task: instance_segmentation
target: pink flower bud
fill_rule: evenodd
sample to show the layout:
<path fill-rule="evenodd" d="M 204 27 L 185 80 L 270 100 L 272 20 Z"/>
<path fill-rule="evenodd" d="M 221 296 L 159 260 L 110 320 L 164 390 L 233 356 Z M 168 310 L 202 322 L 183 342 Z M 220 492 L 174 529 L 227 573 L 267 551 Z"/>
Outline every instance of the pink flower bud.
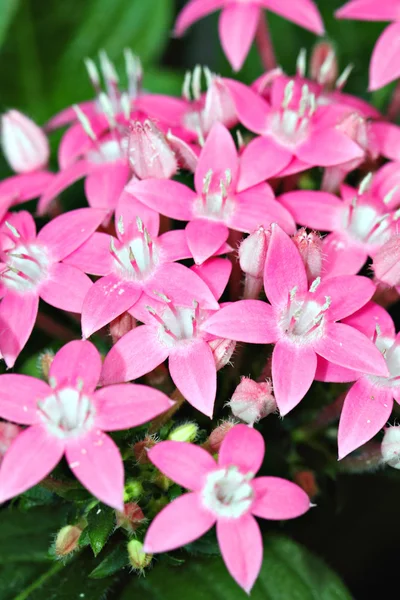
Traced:
<path fill-rule="evenodd" d="M 301 256 L 305 266 L 309 283 L 321 275 L 323 257 L 323 252 L 322 239 L 318 233 L 316 232 L 307 233 L 305 228 L 300 228 L 292 238 Z"/>
<path fill-rule="evenodd" d="M 148 457 L 148 450 L 152 448 L 156 444 L 156 440 L 152 436 L 148 435 L 144 439 L 139 441 L 133 445 L 133 449 L 134 455 L 138 464 L 152 464 Z"/>
<path fill-rule="evenodd" d="M 158 179 L 168 179 L 177 173 L 178 167 L 178 163 L 174 152 L 171 148 L 163 133 L 149 119 L 143 122 L 137 121 L 133 123 L 129 140 L 128 152 L 130 164 L 136 176 L 141 179 L 155 178 Z"/>
<path fill-rule="evenodd" d="M 127 333 L 136 327 L 137 323 L 136 319 L 127 312 L 124 313 L 110 322 L 110 334 L 111 335 L 113 344 L 114 344 Z"/>
<path fill-rule="evenodd" d="M 236 342 L 231 340 L 227 339 L 218 338 L 209 342 L 214 358 L 217 370 L 221 369 L 229 363 L 234 351 L 236 346 Z"/>
<path fill-rule="evenodd" d="M 294 481 L 306 492 L 308 496 L 312 499 L 318 494 L 319 490 L 316 481 L 315 476 L 313 472 L 309 470 L 304 470 L 302 471 L 297 471 L 294 476 Z"/>
<path fill-rule="evenodd" d="M 274 397 L 272 393 L 272 386 L 270 382 L 257 382 L 249 378 L 243 377 L 240 383 L 237 387 L 229 403 L 231 409 L 234 416 L 251 425 L 270 414 L 276 411 L 277 405 Z"/>
<path fill-rule="evenodd" d="M 239 258 L 240 266 L 243 272 L 257 278 L 262 278 L 263 276 L 265 262 L 271 231 L 261 226 L 241 242 L 239 249 Z"/>
<path fill-rule="evenodd" d="M 400 285 L 400 235 L 395 235 L 386 242 L 378 251 L 373 258 L 372 268 L 378 281 L 392 287 Z"/>
<path fill-rule="evenodd" d="M 116 522 L 118 527 L 122 527 L 128 531 L 132 532 L 136 530 L 141 524 L 146 519 L 143 512 L 139 505 L 134 502 L 129 502 L 124 505 L 124 512 L 116 511 Z"/>
<path fill-rule="evenodd" d="M 381 447 L 382 458 L 385 463 L 394 468 L 400 469 L 400 426 L 393 426 L 387 428 L 384 435 L 382 442 Z"/>
<path fill-rule="evenodd" d="M 50 153 L 49 144 L 46 136 L 42 130 L 30 119 L 16 110 L 11 110 L 2 116 L 1 129 L 1 143 L 5 157 L 12 169 L 17 173 L 26 173 L 42 169 L 47 165 Z"/>
<path fill-rule="evenodd" d="M 238 423 L 232 420 L 228 420 L 220 423 L 220 425 L 213 430 L 210 435 L 206 443 L 206 445 L 213 454 L 218 452 L 223 441 L 228 432 Z"/>
<path fill-rule="evenodd" d="M 57 534 L 55 542 L 54 549 L 55 554 L 59 557 L 63 557 L 68 555 L 72 553 L 78 546 L 79 539 L 82 533 L 82 529 L 80 527 L 71 525 L 67 525 L 62 528 Z"/>
<path fill-rule="evenodd" d="M 311 78 L 320 84 L 327 87 L 332 87 L 336 81 L 338 74 L 338 67 L 336 55 L 332 45 L 328 42 L 324 41 L 325 42 L 320 42 L 315 45 L 311 56 L 310 67 L 310 72 Z"/>
<path fill-rule="evenodd" d="M 0 421 L 0 462 L 10 446 L 12 442 L 19 434 L 21 430 L 18 426 L 12 423 L 7 422 L 3 421 Z"/>

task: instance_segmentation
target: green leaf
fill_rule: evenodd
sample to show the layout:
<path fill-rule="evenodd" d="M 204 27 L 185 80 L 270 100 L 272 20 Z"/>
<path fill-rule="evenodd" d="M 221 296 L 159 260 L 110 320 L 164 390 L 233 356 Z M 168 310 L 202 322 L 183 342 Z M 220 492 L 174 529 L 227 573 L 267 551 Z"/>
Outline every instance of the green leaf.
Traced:
<path fill-rule="evenodd" d="M 41 575 L 43 571 L 48 569 L 48 565 L 33 563 L 21 563 L 17 566 L 14 564 L 9 564 L 1 566 L 0 571 L 0 596 L 1 600 L 15 600 L 18 593 Z"/>
<path fill-rule="evenodd" d="M 87 527 L 90 542 L 94 555 L 97 556 L 103 548 L 115 525 L 115 515 L 113 510 L 103 505 L 98 505 L 92 509 L 88 515 L 88 529 Z"/>
<path fill-rule="evenodd" d="M 0 48 L 2 45 L 8 30 L 16 13 L 19 4 L 19 0 L 0 0 Z"/>
<path fill-rule="evenodd" d="M 111 575 L 128 565 L 129 560 L 126 547 L 126 543 L 120 543 L 112 549 L 104 559 L 89 575 L 90 578 L 97 579 L 101 579 Z"/>

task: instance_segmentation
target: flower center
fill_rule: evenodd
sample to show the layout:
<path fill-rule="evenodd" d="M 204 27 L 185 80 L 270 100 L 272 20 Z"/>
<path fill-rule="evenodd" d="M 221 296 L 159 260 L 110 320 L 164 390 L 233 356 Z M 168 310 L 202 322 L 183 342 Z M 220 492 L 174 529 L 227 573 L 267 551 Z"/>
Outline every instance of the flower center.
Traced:
<path fill-rule="evenodd" d="M 269 125 L 270 132 L 284 145 L 292 147 L 303 141 L 307 138 L 309 131 L 310 120 L 317 108 L 315 96 L 309 89 L 307 85 L 303 85 L 300 100 L 296 109 L 289 107 L 293 98 L 294 86 L 294 81 L 290 81 L 285 87 L 284 98 L 280 108 L 271 114 Z"/>
<path fill-rule="evenodd" d="M 251 473 L 244 475 L 234 466 L 209 473 L 201 494 L 203 505 L 217 516 L 236 519 L 248 512 L 252 504 L 254 496 L 254 492 L 251 483 L 248 481 L 254 476 Z"/>
<path fill-rule="evenodd" d="M 346 228 L 350 236 L 361 242 L 372 245 L 381 245 L 389 239 L 391 234 L 391 229 L 393 222 L 396 218 L 396 213 L 393 215 L 389 213 L 380 215 L 373 206 L 364 204 L 364 205 L 357 204 L 357 197 L 355 197 L 352 202 L 345 217 L 344 227 Z"/>
<path fill-rule="evenodd" d="M 104 141 L 99 140 L 96 145 L 96 147 L 87 153 L 87 159 L 94 164 L 106 164 L 116 162 L 123 159 L 127 159 L 128 149 L 128 142 L 129 138 L 128 135 L 117 135 L 112 139 L 107 139 Z"/>
<path fill-rule="evenodd" d="M 310 296 L 315 292 L 320 282 L 319 276 L 311 285 L 308 297 L 302 298 L 297 298 L 297 287 L 290 292 L 287 306 L 281 316 L 279 323 L 282 330 L 293 342 L 301 343 L 305 341 L 310 342 L 314 341 L 323 334 L 325 318 L 325 313 L 329 308 L 331 301 L 329 297 L 325 297 L 324 305 L 314 299 Z"/>
<path fill-rule="evenodd" d="M 196 216 L 218 221 L 228 219 L 234 211 L 235 207 L 235 203 L 232 197 L 232 174 L 229 168 L 223 173 L 225 174 L 216 177 L 211 168 L 206 174 L 203 181 L 203 186 L 202 193 L 195 203 L 194 209 Z"/>
<path fill-rule="evenodd" d="M 49 260 L 45 249 L 41 246 L 35 244 L 21 243 L 14 243 L 11 241 L 12 247 L 7 249 L 2 249 L 1 255 L 2 263 L 0 267 L 0 278 L 3 284 L 10 290 L 21 293 L 28 292 L 35 290 L 41 282 L 47 279 Z M 18 233 L 17 237 L 21 237 Z"/>
<path fill-rule="evenodd" d="M 162 342 L 168 346 L 174 345 L 178 342 L 186 342 L 199 337 L 199 324 L 202 320 L 202 316 L 200 310 L 199 305 L 197 301 L 193 301 L 193 308 L 187 307 L 176 307 L 173 302 L 163 294 L 158 294 L 162 300 L 166 303 L 166 307 L 160 314 L 150 306 L 145 307 L 160 325 L 160 338 Z"/>
<path fill-rule="evenodd" d="M 375 343 L 385 359 L 390 375 L 388 378 L 375 376 L 368 376 L 373 380 L 375 384 L 385 387 L 400 387 L 400 343 L 391 338 L 382 336 L 380 333 L 379 327 L 377 327 L 375 338 Z"/>
<path fill-rule="evenodd" d="M 95 410 L 90 398 L 84 394 L 78 389 L 74 388 L 65 388 L 60 390 L 56 390 L 42 401 L 38 402 L 38 411 L 43 421 L 50 432 L 60 438 L 69 438 L 84 434 L 92 427 L 94 422 Z"/>
<path fill-rule="evenodd" d="M 146 228 L 145 228 L 141 219 L 137 217 L 137 226 L 139 235 L 126 244 L 118 248 L 116 247 L 113 236 L 111 237 L 110 248 L 110 252 L 115 261 L 115 265 L 118 271 L 125 279 L 132 280 L 142 280 L 149 276 L 157 266 L 159 262 L 159 252 Z M 121 218 L 117 226 L 120 234 L 124 234 L 124 226 Z"/>

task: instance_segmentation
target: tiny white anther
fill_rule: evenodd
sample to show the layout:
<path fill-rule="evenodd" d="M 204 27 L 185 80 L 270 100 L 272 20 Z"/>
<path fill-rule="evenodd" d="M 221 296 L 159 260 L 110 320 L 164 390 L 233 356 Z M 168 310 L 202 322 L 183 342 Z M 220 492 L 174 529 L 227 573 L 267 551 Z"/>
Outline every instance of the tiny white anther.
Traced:
<path fill-rule="evenodd" d="M 89 58 L 85 58 L 84 61 L 85 66 L 87 70 L 89 78 L 94 87 L 97 88 L 100 86 L 100 76 L 97 68 L 96 65 L 93 60 Z"/>
<path fill-rule="evenodd" d="M 121 214 L 120 216 L 117 223 L 117 229 L 120 234 L 123 235 L 125 232 L 124 226 L 123 217 Z"/>
<path fill-rule="evenodd" d="M 195 100 L 199 100 L 201 96 L 201 79 L 202 69 L 200 65 L 196 65 L 193 71 L 192 82 L 192 89 L 193 97 Z"/>
<path fill-rule="evenodd" d="M 121 93 L 120 100 L 120 105 L 123 113 L 126 120 L 130 120 L 131 106 L 131 102 L 129 94 L 125 91 Z"/>
<path fill-rule="evenodd" d="M 302 48 L 299 53 L 297 60 L 296 67 L 296 71 L 299 77 L 304 77 L 306 73 L 306 68 L 307 56 L 306 49 Z"/>
<path fill-rule="evenodd" d="M 244 140 L 242 134 L 238 129 L 236 132 L 236 134 L 237 142 L 239 150 L 244 146 Z"/>
<path fill-rule="evenodd" d="M 290 300 L 294 300 L 297 293 L 297 289 L 298 289 L 296 285 L 295 287 L 291 289 L 289 294 L 290 296 Z"/>
<path fill-rule="evenodd" d="M 163 293 L 155 290 L 153 290 L 153 293 L 160 298 L 165 302 L 167 303 L 171 303 L 171 299 Z"/>
<path fill-rule="evenodd" d="M 289 81 L 285 87 L 284 94 L 283 102 L 282 103 L 282 107 L 283 109 L 287 109 L 291 101 L 293 96 L 294 86 L 294 81 L 292 80 L 290 81 Z"/>
<path fill-rule="evenodd" d="M 191 101 L 191 91 L 190 93 L 191 87 L 191 80 L 192 76 L 191 71 L 187 71 L 185 74 L 182 89 L 182 94 L 183 98 L 189 102 Z"/>
<path fill-rule="evenodd" d="M 225 180 L 227 187 L 229 187 L 232 181 L 232 174 L 231 169 L 226 169 L 225 172 Z"/>
<path fill-rule="evenodd" d="M 370 171 L 362 180 L 360 183 L 358 190 L 359 195 L 363 195 L 367 190 L 368 192 L 372 179 L 373 175 Z"/>
<path fill-rule="evenodd" d="M 337 80 L 336 83 L 336 88 L 340 90 L 344 87 L 354 67 L 352 64 L 349 64 L 344 70 Z"/>
<path fill-rule="evenodd" d="M 211 182 L 213 174 L 213 173 L 212 169 L 209 169 L 205 175 L 203 179 L 203 189 L 202 187 L 203 194 L 208 194 L 210 187 Z"/>
<path fill-rule="evenodd" d="M 89 120 L 88 118 L 83 112 L 79 106 L 75 104 L 74 106 L 73 104 L 73 109 L 82 127 L 87 135 L 94 141 L 98 138 L 97 137 L 93 130 Z"/>
<path fill-rule="evenodd" d="M 389 204 L 392 200 L 394 195 L 397 191 L 399 187 L 399 185 L 395 185 L 384 197 L 383 200 L 384 204 Z"/>
<path fill-rule="evenodd" d="M 314 293 L 317 289 L 321 282 L 321 277 L 317 277 L 312 283 L 309 291 L 312 293 Z"/>
<path fill-rule="evenodd" d="M 10 222 L 6 221 L 5 224 L 7 227 L 16 238 L 20 238 L 21 236 L 18 231 Z"/>
<path fill-rule="evenodd" d="M 321 85 L 325 84 L 328 75 L 333 65 L 335 58 L 335 54 L 333 50 L 330 50 L 320 68 L 318 75 L 318 83 L 323 84 Z"/>
<path fill-rule="evenodd" d="M 140 233 L 143 233 L 144 229 L 143 223 L 142 219 L 138 216 L 137 215 L 136 220 L 137 228 Z"/>
<path fill-rule="evenodd" d="M 205 77 L 207 89 L 210 87 L 213 81 L 214 77 L 213 73 L 211 71 L 208 66 L 204 66 L 203 69 L 204 77 Z"/>
<path fill-rule="evenodd" d="M 57 381 L 55 377 L 54 376 L 50 376 L 49 379 L 49 384 L 52 389 L 55 389 L 57 386 Z"/>
<path fill-rule="evenodd" d="M 115 127 L 116 125 L 115 116 L 113 106 L 111 101 L 107 94 L 103 92 L 102 91 L 99 95 L 99 102 L 102 109 L 110 125 L 110 126 Z"/>
<path fill-rule="evenodd" d="M 103 75 L 105 80 L 117 84 L 119 79 L 116 71 L 114 65 L 109 58 L 105 50 L 101 50 L 99 53 L 100 64 Z"/>
<path fill-rule="evenodd" d="M 331 297 L 327 296 L 325 296 L 325 302 L 323 306 L 321 308 L 322 311 L 325 311 L 330 307 L 331 303 Z"/>

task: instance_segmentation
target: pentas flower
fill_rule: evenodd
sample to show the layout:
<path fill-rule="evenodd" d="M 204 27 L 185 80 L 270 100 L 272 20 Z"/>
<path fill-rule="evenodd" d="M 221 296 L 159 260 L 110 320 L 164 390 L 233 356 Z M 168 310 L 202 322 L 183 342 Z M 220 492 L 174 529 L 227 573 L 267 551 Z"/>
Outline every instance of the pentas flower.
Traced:
<path fill-rule="evenodd" d="M 294 232 L 294 222 L 287 210 L 276 202 L 270 186 L 264 180 L 281 169 L 281 164 L 272 151 L 268 156 L 268 162 L 264 163 L 259 160 L 256 140 L 248 146 L 239 157 L 233 140 L 228 130 L 221 123 L 215 123 L 201 152 L 195 173 L 195 191 L 180 183 L 173 181 L 144 180 L 140 181 L 134 180 L 127 185 L 126 191 L 151 208 L 167 216 L 189 222 L 186 228 L 187 243 L 196 263 L 200 264 L 209 258 L 226 242 L 230 229 L 245 232 L 251 232 L 260 225 L 266 225 L 274 221 L 278 222 L 289 232 Z"/>
<path fill-rule="evenodd" d="M 248 53 L 256 33 L 258 23 L 262 15 L 262 9 L 267 9 L 319 35 L 324 33 L 323 23 L 317 8 L 311 0 L 297 0 L 295 4 L 289 5 L 278 0 L 190 0 L 178 16 L 175 27 L 175 35 L 182 35 L 188 27 L 196 21 L 217 10 L 222 9 L 219 24 L 219 33 L 222 46 L 229 61 L 235 71 L 240 70 Z"/>
<path fill-rule="evenodd" d="M 172 379 L 178 389 L 190 404 L 208 416 L 212 416 L 216 393 L 216 380 L 217 366 L 213 351 L 209 343 L 216 338 L 203 330 L 203 323 L 212 312 L 196 299 L 194 290 L 189 287 L 186 292 L 191 301 L 184 304 L 176 303 L 162 293 L 157 301 L 147 298 L 137 303 L 130 312 L 145 324 L 137 327 L 125 335 L 115 344 L 106 357 L 103 365 L 102 380 L 106 384 L 135 379 L 150 372 L 169 357 L 169 371 Z M 210 284 L 216 297 L 221 295 L 228 281 L 231 270 L 231 263 L 224 259 L 215 258 L 200 267 L 204 280 L 212 280 Z"/>
<path fill-rule="evenodd" d="M 283 478 L 265 476 L 254 478 L 264 459 L 265 446 L 263 438 L 259 432 L 244 425 L 235 425 L 225 436 L 220 447 L 217 463 L 206 450 L 192 444 L 168 441 L 157 444 L 147 453 L 150 459 L 162 473 L 189 491 L 166 506 L 155 518 L 148 529 L 144 543 L 144 552 L 155 553 L 170 551 L 189 543 L 200 537 L 215 525 L 219 544 L 223 559 L 231 575 L 244 590 L 249 593 L 260 571 L 263 552 L 261 532 L 254 516 L 272 520 L 283 520 L 295 518 L 307 512 L 310 507 L 309 497 L 299 486 Z"/>
<path fill-rule="evenodd" d="M 400 76 L 399 44 L 400 26 L 400 0 L 352 0 L 336 11 L 335 16 L 340 19 L 352 19 L 372 21 L 395 21 L 385 29 L 379 38 L 375 46 L 371 59 L 369 77 L 369 89 L 372 91 L 380 88 L 394 80 Z"/>
<path fill-rule="evenodd" d="M 273 225 L 267 256 L 264 275 L 264 289 L 271 304 L 256 300 L 242 300 L 224 307 L 208 319 L 203 325 L 204 330 L 215 335 L 249 343 L 275 344 L 272 356 L 272 373 L 274 394 L 281 414 L 285 415 L 300 402 L 310 387 L 315 377 L 318 354 L 334 364 L 382 376 L 387 376 L 387 367 L 379 351 L 367 337 L 349 325 L 337 322 L 353 313 L 367 303 L 375 291 L 375 286 L 368 278 L 356 276 L 333 277 L 326 280 L 315 279 L 309 287 L 306 269 L 297 248 L 290 239 L 277 225 Z"/>
<path fill-rule="evenodd" d="M 2 298 L 0 308 L 1 333 L 0 338 L 0 352 L 8 367 L 12 367 L 17 357 L 27 341 L 34 326 L 38 310 L 39 298 L 51 305 L 61 309 L 77 313 L 81 312 L 84 298 L 92 285 L 91 280 L 80 270 L 61 261 L 65 257 L 86 241 L 97 228 L 103 219 L 105 213 L 93 209 L 83 208 L 66 213 L 54 219 L 42 228 L 37 236 L 34 218 L 26 211 L 9 214 L 0 232 L 0 289 Z"/>
<path fill-rule="evenodd" d="M 99 500 L 119 510 L 123 510 L 123 487 L 124 475 L 122 459 L 117 446 L 103 431 L 115 431 L 138 426 L 166 411 L 174 404 L 160 391 L 141 385 L 125 384 L 96 389 L 101 369 L 101 358 L 94 345 L 85 341 L 73 341 L 64 346 L 55 356 L 50 368 L 49 379 L 50 385 L 33 377 L 16 374 L 0 375 L 0 416 L 28 427 L 14 441 L 4 457 L 0 471 L 0 503 L 10 499 L 37 484 L 53 470 L 64 454 L 71 469 L 79 481 Z"/>
<path fill-rule="evenodd" d="M 372 267 L 376 280 L 380 283 L 390 287 L 400 286 L 400 235 L 397 234 L 392 236 L 389 240 L 386 241 L 374 256 Z"/>

